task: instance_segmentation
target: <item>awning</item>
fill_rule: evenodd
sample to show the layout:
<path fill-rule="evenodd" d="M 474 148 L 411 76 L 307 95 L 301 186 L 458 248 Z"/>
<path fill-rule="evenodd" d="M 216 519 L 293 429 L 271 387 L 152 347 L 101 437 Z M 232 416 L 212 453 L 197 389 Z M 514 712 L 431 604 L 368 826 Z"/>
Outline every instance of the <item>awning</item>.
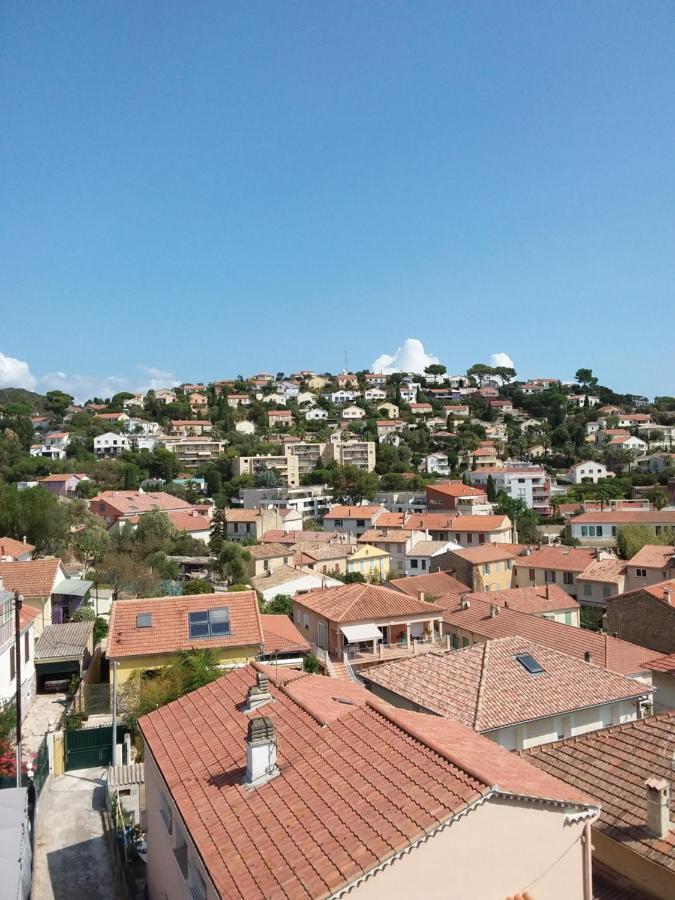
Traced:
<path fill-rule="evenodd" d="M 382 639 L 383 635 L 379 628 L 373 624 L 362 624 L 364 625 L 342 626 L 340 629 L 349 643 L 356 643 L 376 639 Z"/>

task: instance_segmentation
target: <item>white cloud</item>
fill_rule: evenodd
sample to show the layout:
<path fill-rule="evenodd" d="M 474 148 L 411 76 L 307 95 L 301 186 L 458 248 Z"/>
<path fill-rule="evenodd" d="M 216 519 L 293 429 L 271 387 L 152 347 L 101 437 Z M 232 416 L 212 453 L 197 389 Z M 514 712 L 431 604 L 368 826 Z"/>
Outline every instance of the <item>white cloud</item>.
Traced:
<path fill-rule="evenodd" d="M 119 392 L 144 393 L 151 389 L 155 390 L 162 387 L 170 387 L 180 382 L 173 373 L 153 367 L 138 366 L 139 371 L 146 377 L 131 378 L 117 375 L 100 376 L 84 374 L 69 374 L 62 371 L 47 373 L 38 380 L 44 390 L 60 390 L 72 395 L 77 403 L 81 403 L 94 397 L 106 399 Z"/>
<path fill-rule="evenodd" d="M 414 338 L 407 338 L 402 346 L 397 348 L 396 352 L 392 355 L 384 354 L 380 355 L 371 365 L 371 371 L 375 373 L 391 374 L 395 372 L 404 372 L 422 374 L 425 368 L 431 364 L 439 363 L 439 359 L 435 355 L 427 354 L 421 341 Z"/>
<path fill-rule="evenodd" d="M 490 365 L 493 367 L 498 367 L 515 368 L 515 365 L 511 357 L 506 352 L 500 352 L 496 353 L 493 353 L 490 358 Z"/>
<path fill-rule="evenodd" d="M 157 390 L 163 388 L 169 388 L 179 384 L 179 379 L 174 374 L 168 371 L 153 367 L 141 366 L 136 367 L 145 374 L 147 378 L 146 383 L 136 388 L 134 392 L 141 392 L 145 393 L 149 390 Z"/>
<path fill-rule="evenodd" d="M 0 352 L 0 387 L 12 387 L 30 390 L 34 388 L 36 384 L 36 377 L 31 373 L 29 365 L 24 361 L 8 356 Z"/>

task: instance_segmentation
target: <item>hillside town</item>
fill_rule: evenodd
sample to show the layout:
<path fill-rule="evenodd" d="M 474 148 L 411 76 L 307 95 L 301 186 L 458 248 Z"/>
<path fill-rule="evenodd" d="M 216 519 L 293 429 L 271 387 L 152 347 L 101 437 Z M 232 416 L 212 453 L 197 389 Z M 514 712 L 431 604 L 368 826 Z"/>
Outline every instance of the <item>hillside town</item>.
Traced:
<path fill-rule="evenodd" d="M 476 363 L 460 375 L 435 362 L 421 371 L 264 372 L 80 401 L 61 391 L 0 390 L 1 788 L 26 788 L 6 811 L 21 863 L 19 896 L 54 897 L 247 898 L 446 895 L 452 881 L 462 897 L 601 900 L 675 897 L 675 828 L 671 816 L 675 731 L 675 397 L 615 393 L 585 367 L 569 379 L 521 376 L 512 368 Z M 482 864 L 484 846 L 495 847 L 489 867 Z M 99 813 L 92 798 L 97 790 L 106 798 Z"/>

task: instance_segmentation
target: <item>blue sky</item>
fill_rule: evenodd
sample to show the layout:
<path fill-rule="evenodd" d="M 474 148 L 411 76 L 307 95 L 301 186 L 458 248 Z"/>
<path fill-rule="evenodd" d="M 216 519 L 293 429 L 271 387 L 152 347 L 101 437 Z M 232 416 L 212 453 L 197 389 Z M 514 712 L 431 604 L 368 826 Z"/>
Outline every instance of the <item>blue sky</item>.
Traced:
<path fill-rule="evenodd" d="M 88 1 L 53 4 L 7 2 L 0 11 L 3 51 L 0 61 L 0 381 L 71 388 L 80 397 L 120 386 L 138 387 L 167 380 L 209 380 L 261 370 L 340 369 L 346 349 L 351 368 L 363 368 L 415 336 L 454 372 L 505 351 L 523 376 L 571 376 L 579 366 L 592 366 L 603 384 L 646 393 L 675 393 L 673 334 L 675 323 L 675 21 L 671 2 L 400 2 L 396 0 L 105 3 Z"/>

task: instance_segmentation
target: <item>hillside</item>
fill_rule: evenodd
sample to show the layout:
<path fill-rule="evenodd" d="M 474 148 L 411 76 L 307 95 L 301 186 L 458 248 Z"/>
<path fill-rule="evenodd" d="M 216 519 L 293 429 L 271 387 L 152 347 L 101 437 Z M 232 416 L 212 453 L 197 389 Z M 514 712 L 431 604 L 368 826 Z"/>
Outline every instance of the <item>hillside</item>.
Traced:
<path fill-rule="evenodd" d="M 19 388 L 0 388 L 0 407 L 7 406 L 14 403 L 28 403 L 37 414 L 43 414 L 45 411 L 45 396 L 31 391 Z"/>

